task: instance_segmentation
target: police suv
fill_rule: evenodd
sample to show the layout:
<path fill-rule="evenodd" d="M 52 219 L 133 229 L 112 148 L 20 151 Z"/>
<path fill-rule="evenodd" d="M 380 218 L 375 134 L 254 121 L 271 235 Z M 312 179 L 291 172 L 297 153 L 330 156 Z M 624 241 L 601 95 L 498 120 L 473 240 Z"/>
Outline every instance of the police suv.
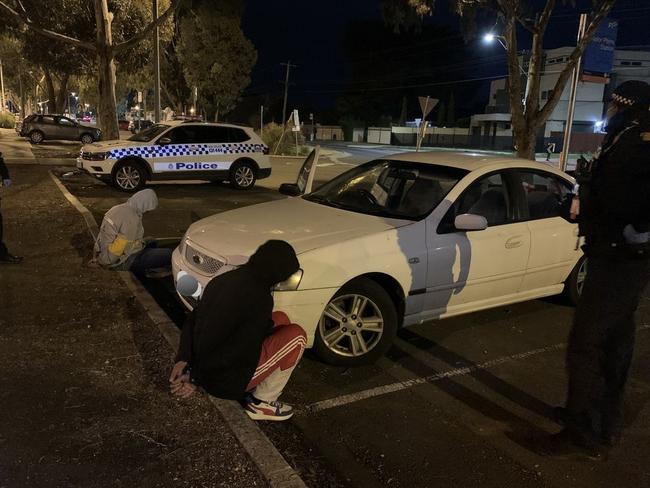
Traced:
<path fill-rule="evenodd" d="M 84 145 L 77 160 L 78 168 L 126 192 L 134 192 L 142 189 L 148 180 L 178 180 L 182 179 L 220 181 L 228 180 L 236 189 L 248 189 L 253 187 L 257 179 L 270 177 L 271 169 L 268 148 L 251 128 L 226 124 L 191 122 L 161 122 L 125 140 L 116 140 Z"/>

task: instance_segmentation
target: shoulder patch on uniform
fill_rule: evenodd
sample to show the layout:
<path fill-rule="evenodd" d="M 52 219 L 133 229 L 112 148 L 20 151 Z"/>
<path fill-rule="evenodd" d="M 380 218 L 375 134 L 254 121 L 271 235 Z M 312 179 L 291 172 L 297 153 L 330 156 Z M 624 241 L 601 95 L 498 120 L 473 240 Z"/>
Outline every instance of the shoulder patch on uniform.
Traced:
<path fill-rule="evenodd" d="M 641 139 L 645 142 L 650 142 L 650 132 L 642 132 L 641 135 Z"/>

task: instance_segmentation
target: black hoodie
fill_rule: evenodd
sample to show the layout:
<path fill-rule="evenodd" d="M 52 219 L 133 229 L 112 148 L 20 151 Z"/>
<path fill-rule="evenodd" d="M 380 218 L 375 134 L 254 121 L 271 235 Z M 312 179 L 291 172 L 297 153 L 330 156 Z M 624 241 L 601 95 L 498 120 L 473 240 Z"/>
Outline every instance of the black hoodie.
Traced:
<path fill-rule="evenodd" d="M 192 381 L 216 397 L 237 400 L 243 398 L 247 386 L 253 375 L 259 360 L 263 341 L 271 333 L 273 325 L 271 318 L 273 307 L 272 287 L 288 278 L 299 269 L 299 263 L 293 248 L 286 241 L 272 240 L 260 246 L 243 267 L 216 277 L 207 284 L 199 303 L 188 317 L 183 327 L 177 361 L 187 361 L 190 365 Z"/>

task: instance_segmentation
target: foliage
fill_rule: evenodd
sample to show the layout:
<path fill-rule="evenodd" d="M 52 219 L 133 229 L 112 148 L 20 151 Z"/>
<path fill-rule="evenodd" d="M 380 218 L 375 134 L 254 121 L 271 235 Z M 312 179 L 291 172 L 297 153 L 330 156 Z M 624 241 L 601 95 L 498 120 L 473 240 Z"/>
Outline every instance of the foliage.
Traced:
<path fill-rule="evenodd" d="M 225 2 L 223 9 L 207 3 L 203 4 L 182 18 L 180 24 L 180 39 L 177 46 L 178 59 L 183 67 L 184 78 L 189 87 L 197 86 L 198 92 L 198 103 L 205 108 L 210 117 L 215 113 L 225 114 L 232 110 L 240 98 L 242 91 L 250 82 L 250 74 L 258 56 L 253 45 L 244 35 L 240 27 L 240 17 L 229 2 Z"/>
<path fill-rule="evenodd" d="M 271 154 L 295 156 L 296 154 L 295 133 L 290 130 L 287 130 L 282 138 L 283 128 L 283 126 L 273 122 L 265 125 L 261 136 L 263 141 L 269 148 Z M 309 153 L 309 148 L 305 146 L 305 139 L 302 133 L 298 133 L 298 155 L 305 155 Z M 278 147 L 278 141 L 282 140 Z"/>
<path fill-rule="evenodd" d="M 0 128 L 8 128 L 12 129 L 14 128 L 16 124 L 16 120 L 14 116 L 13 115 L 6 112 L 0 112 Z"/>

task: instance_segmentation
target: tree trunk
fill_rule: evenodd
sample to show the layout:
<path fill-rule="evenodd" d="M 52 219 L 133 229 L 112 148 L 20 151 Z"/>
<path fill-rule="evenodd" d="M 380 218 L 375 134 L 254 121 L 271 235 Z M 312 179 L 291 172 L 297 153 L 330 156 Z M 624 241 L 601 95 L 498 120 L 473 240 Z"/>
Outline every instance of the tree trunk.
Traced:
<path fill-rule="evenodd" d="M 65 74 L 60 79 L 58 94 L 56 98 L 56 112 L 61 114 L 65 112 L 66 107 L 69 103 L 69 95 L 67 92 L 67 86 L 69 75 Z"/>
<path fill-rule="evenodd" d="M 57 113 L 56 106 L 56 93 L 51 75 L 48 70 L 44 70 L 44 75 L 46 84 L 48 101 L 47 104 L 49 113 Z"/>
<path fill-rule="evenodd" d="M 103 140 L 119 139 L 119 134 L 115 90 L 116 79 L 111 27 L 112 15 L 108 10 L 107 0 L 94 0 L 97 31 L 98 78 L 98 88 L 99 102 L 98 109 L 99 123 Z"/>
<path fill-rule="evenodd" d="M 524 123 L 521 127 L 517 128 L 513 127 L 515 137 L 514 137 L 516 148 L 516 152 L 518 157 L 531 160 L 535 160 L 535 155 L 537 132 L 537 127 Z"/>

